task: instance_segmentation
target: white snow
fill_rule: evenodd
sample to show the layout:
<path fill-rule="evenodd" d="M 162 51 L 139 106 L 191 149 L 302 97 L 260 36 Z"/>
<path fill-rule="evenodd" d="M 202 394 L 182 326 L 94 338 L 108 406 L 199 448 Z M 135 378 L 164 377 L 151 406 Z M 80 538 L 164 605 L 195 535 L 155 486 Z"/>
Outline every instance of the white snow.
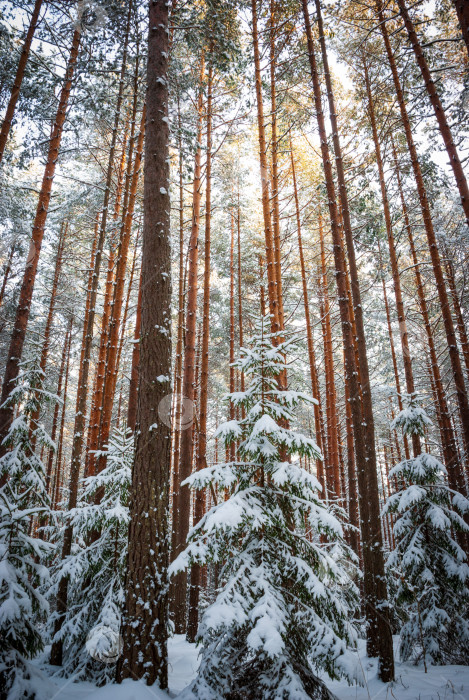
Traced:
<path fill-rule="evenodd" d="M 392 684 L 383 684 L 376 677 L 377 664 L 375 659 L 368 659 L 364 652 L 364 642 L 360 642 L 360 653 L 356 655 L 357 674 L 366 680 L 362 686 L 349 686 L 346 681 L 330 681 L 324 678 L 329 689 L 341 700 L 469 700 L 469 667 L 461 666 L 429 666 L 427 674 L 421 666 L 417 667 L 396 662 L 396 681 Z M 177 697 L 195 676 L 198 666 L 198 651 L 194 644 L 187 643 L 183 635 L 177 635 L 169 641 L 169 693 L 160 690 L 154 686 L 149 688 L 143 682 L 127 681 L 121 685 L 111 684 L 98 689 L 89 682 L 72 683 L 71 680 L 37 676 L 38 690 L 38 697 L 51 700 L 164 700 Z M 399 645 L 399 637 L 394 637 L 394 644 L 396 652 Z"/>

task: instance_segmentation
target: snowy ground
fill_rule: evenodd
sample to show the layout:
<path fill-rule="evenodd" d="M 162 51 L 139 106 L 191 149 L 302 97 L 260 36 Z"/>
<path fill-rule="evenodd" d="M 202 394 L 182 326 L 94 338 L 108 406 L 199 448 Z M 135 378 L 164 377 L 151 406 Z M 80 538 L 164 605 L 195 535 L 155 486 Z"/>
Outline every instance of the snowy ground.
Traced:
<path fill-rule="evenodd" d="M 384 684 L 376 679 L 376 662 L 365 657 L 363 652 L 357 655 L 357 663 L 367 681 L 363 687 L 351 686 L 344 682 L 326 681 L 329 688 L 341 700 L 469 700 L 469 667 L 457 666 L 430 667 L 426 675 L 423 669 L 396 663 L 396 681 L 392 684 Z M 169 641 L 169 678 L 170 690 L 169 694 L 137 682 L 125 682 L 121 686 L 111 685 L 98 689 L 90 683 L 51 678 L 38 681 L 38 700 L 168 700 L 168 696 L 174 698 L 194 677 L 198 664 L 198 655 L 195 646 L 187 643 L 182 634 Z"/>

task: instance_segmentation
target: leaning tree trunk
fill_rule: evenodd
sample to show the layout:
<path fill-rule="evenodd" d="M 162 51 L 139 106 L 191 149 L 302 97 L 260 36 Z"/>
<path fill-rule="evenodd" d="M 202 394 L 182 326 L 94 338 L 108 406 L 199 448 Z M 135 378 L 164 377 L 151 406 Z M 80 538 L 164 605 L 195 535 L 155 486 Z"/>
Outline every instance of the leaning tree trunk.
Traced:
<path fill-rule="evenodd" d="M 11 126 L 20 92 L 26 66 L 29 56 L 32 42 L 37 25 L 40 12 L 43 0 L 36 0 L 30 22 L 28 30 L 23 46 L 13 86 L 0 133 L 0 163 L 2 161 Z"/>
<path fill-rule="evenodd" d="M 144 217 L 142 247 L 142 306 L 136 448 L 132 478 L 130 506 L 129 548 L 123 628 L 123 652 L 118 665 L 118 681 L 128 678 L 145 680 L 148 685 L 158 682 L 161 689 L 168 686 L 167 656 L 168 616 L 168 585 L 167 578 L 169 533 L 168 524 L 171 430 L 158 416 L 159 403 L 169 394 L 171 378 L 171 268 L 169 180 L 168 71 L 169 36 L 168 29 L 168 4 L 163 0 L 152 0 L 149 4 L 149 28 L 146 101 L 147 109 L 144 168 Z"/>
<path fill-rule="evenodd" d="M 379 677 L 386 682 L 394 678 L 394 666 L 391 630 L 386 612 L 387 596 L 382 547 L 382 535 L 379 510 L 379 499 L 376 463 L 370 458 L 374 449 L 374 429 L 373 432 L 373 446 L 367 445 L 370 440 L 371 425 L 365 432 L 361 407 L 350 312 L 347 296 L 345 261 L 340 237 L 339 220 L 331 161 L 328 146 L 318 73 L 308 9 L 307 0 L 302 0 L 314 97 L 326 183 L 327 197 L 330 215 L 339 303 L 346 361 L 346 376 L 349 384 L 356 453 L 361 533 L 362 537 L 364 572 L 363 588 L 365 613 L 368 624 L 368 653 L 379 656 Z M 371 387 L 367 386 L 365 390 L 369 393 Z M 366 381 L 362 374 L 362 382 Z"/>
<path fill-rule="evenodd" d="M 13 404 L 4 405 L 18 374 L 29 317 L 34 287 L 41 248 L 50 201 L 52 188 L 60 147 L 75 67 L 79 51 L 81 32 L 76 30 L 73 36 L 71 49 L 67 64 L 64 82 L 61 90 L 57 112 L 52 130 L 46 163 L 33 226 L 29 250 L 24 272 L 10 345 L 8 352 L 0 402 L 0 440 L 0 455 L 4 453 L 5 447 L 1 446 L 13 419 Z"/>
<path fill-rule="evenodd" d="M 404 0 L 396 0 L 407 31 L 409 39 L 411 44 L 427 90 L 430 101 L 433 107 L 441 135 L 442 136 L 461 199 L 462 206 L 465 214 L 467 224 L 469 224 L 469 188 L 466 178 L 443 106 L 439 96 L 430 70 L 425 57 L 414 26 L 409 14 Z M 466 6 L 469 4 L 466 0 Z"/>
<path fill-rule="evenodd" d="M 7 262 L 4 273 L 2 284 L 0 291 L 0 307 L 4 298 L 8 280 L 11 272 L 13 258 L 16 248 L 16 243 L 12 243 L 14 244 L 11 246 Z"/>
<path fill-rule="evenodd" d="M 469 405 L 464 376 L 458 350 L 455 330 L 450 308 L 450 304 L 444 278 L 439 251 L 431 214 L 430 207 L 413 136 L 398 72 L 384 18 L 381 0 L 376 0 L 376 4 L 379 24 L 392 74 L 403 127 L 416 183 L 418 196 L 429 247 L 446 335 L 453 377 L 456 391 L 466 453 L 469 454 Z"/>

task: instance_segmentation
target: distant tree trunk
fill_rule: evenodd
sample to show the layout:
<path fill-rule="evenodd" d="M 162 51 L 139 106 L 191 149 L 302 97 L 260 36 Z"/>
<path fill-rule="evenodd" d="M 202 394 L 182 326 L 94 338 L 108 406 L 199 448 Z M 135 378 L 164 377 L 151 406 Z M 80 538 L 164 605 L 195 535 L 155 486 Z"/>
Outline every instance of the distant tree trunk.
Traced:
<path fill-rule="evenodd" d="M 239 346 L 240 348 L 244 347 L 243 315 L 242 294 L 242 289 L 241 238 L 241 213 L 240 204 L 239 181 L 238 182 L 237 226 L 237 234 L 238 272 L 237 276 L 238 288 L 238 320 Z M 245 376 L 243 371 L 240 372 L 240 389 L 243 393 L 245 390 Z M 245 416 L 245 410 L 242 406 L 241 413 L 243 419 Z"/>
<path fill-rule="evenodd" d="M 100 340 L 91 404 L 90 415 L 88 426 L 87 445 L 85 457 L 85 467 L 84 472 L 85 476 L 95 473 L 95 466 L 96 458 L 95 453 L 99 446 L 99 436 L 100 414 L 102 409 L 103 391 L 105 376 L 105 370 L 106 354 L 109 335 L 109 327 L 112 305 L 113 292 L 115 280 L 115 251 L 116 243 L 114 230 L 109 245 L 108 263 L 101 325 Z M 124 141 L 119 169 L 113 216 L 115 226 L 119 216 L 121 199 L 122 185 L 125 167 L 127 133 L 128 124 L 124 131 Z M 133 113 L 130 139 L 129 158 L 130 162 L 133 148 L 133 134 L 135 117 Z M 134 112 L 136 109 L 136 102 L 134 98 Z"/>
<path fill-rule="evenodd" d="M 68 228 L 68 222 L 63 222 L 59 237 L 54 273 L 49 303 L 49 308 L 44 331 L 39 367 L 44 377 L 46 368 L 50 344 L 50 336 L 55 308 L 59 280 L 62 266 L 64 246 Z M 40 409 L 38 408 L 31 414 L 30 423 L 30 433 L 35 430 L 40 414 Z M 35 450 L 36 440 L 35 435 L 31 434 L 31 441 L 32 449 Z M 39 393 L 36 397 L 39 398 Z"/>
<path fill-rule="evenodd" d="M 314 407 L 316 443 L 323 453 L 323 419 L 320 400 L 319 382 L 317 368 L 312 330 L 309 305 L 307 279 L 302 240 L 300 210 L 295 166 L 292 139 L 290 133 L 290 148 L 292 176 L 296 218 L 299 254 L 302 280 L 303 299 L 306 327 L 308 353 L 310 372 L 312 391 L 313 397 L 317 402 Z M 316 466 L 318 477 L 322 475 L 323 471 L 323 460 L 316 460 Z M 324 488 L 323 478 L 321 484 Z"/>
<path fill-rule="evenodd" d="M 142 310 L 136 446 L 131 488 L 129 546 L 123 628 L 124 649 L 118 664 L 117 677 L 119 682 L 126 678 L 144 679 L 149 686 L 158 681 L 160 688 L 167 688 L 168 585 L 167 578 L 169 529 L 168 524 L 171 430 L 158 416 L 158 406 L 170 389 L 171 375 L 171 268 L 169 180 L 168 69 L 169 34 L 168 29 L 168 4 L 163 0 L 153 0 L 149 5 L 149 26 L 147 80 L 147 114 L 144 167 L 144 216 L 142 250 Z"/>
<path fill-rule="evenodd" d="M 142 293 L 142 281 L 140 276 L 136 315 L 132 355 L 132 359 L 128 400 L 127 421 L 127 425 L 133 433 L 135 431 L 137 410 L 138 390 L 139 360 L 140 362 L 140 337 L 141 315 Z"/>
<path fill-rule="evenodd" d="M 412 358 L 409 345 L 405 310 L 401 286 L 399 269 L 393 229 L 385 178 L 383 163 L 374 106 L 365 54 L 363 51 L 362 55 L 365 83 L 368 102 L 368 114 L 371 125 L 382 200 L 388 244 L 394 288 L 396 306 L 399 326 L 407 394 L 411 395 L 415 393 L 415 386 L 412 365 Z M 412 435 L 413 454 L 416 458 L 421 452 L 420 439 L 418 435 Z M 401 401 L 400 410 L 402 405 Z"/>
<path fill-rule="evenodd" d="M 370 425 L 365 435 L 360 398 L 349 305 L 347 298 L 345 260 L 340 238 L 339 221 L 332 168 L 327 139 L 320 87 L 308 8 L 307 0 L 302 0 L 316 113 L 319 131 L 322 158 L 325 175 L 332 236 L 344 347 L 346 355 L 346 377 L 349 384 L 355 446 L 359 494 L 360 522 L 362 537 L 364 572 L 364 601 L 365 613 L 368 624 L 368 651 L 370 655 L 379 656 L 379 677 L 385 682 L 392 680 L 394 676 L 392 637 L 388 617 L 386 613 L 387 596 L 382 548 L 382 535 L 379 514 L 379 500 L 376 462 L 370 461 L 370 452 L 366 444 L 369 440 Z"/>
<path fill-rule="evenodd" d="M 87 302 L 88 312 L 85 316 L 78 382 L 69 482 L 69 498 L 68 507 L 69 511 L 76 507 L 78 492 L 78 484 L 84 439 L 88 390 L 88 383 L 98 289 L 101 263 L 106 231 L 111 187 L 114 168 L 115 154 L 123 97 L 132 4 L 131 0 L 129 6 L 122 59 L 118 93 L 114 115 L 114 121 L 110 146 L 102 210 L 90 289 Z M 58 634 L 61 629 L 67 608 L 68 578 L 63 577 L 59 583 L 57 598 L 57 616 L 54 628 L 54 634 Z M 52 643 L 50 661 L 51 665 L 62 665 L 63 642 L 57 639 Z M 62 559 L 70 554 L 72 542 L 73 528 L 70 523 L 65 527 L 62 551 Z"/>
<path fill-rule="evenodd" d="M 281 257 L 280 226 L 279 187 L 278 158 L 277 108 L 276 95 L 276 59 L 275 36 L 276 29 L 275 20 L 275 10 L 276 0 L 270 0 L 270 68 L 271 124 L 271 150 L 272 172 L 272 216 L 274 251 L 278 305 L 278 317 L 280 330 L 284 330 L 284 316 L 282 282 Z M 286 374 L 282 371 L 282 383 L 286 389 Z"/>
<path fill-rule="evenodd" d="M 20 92 L 25 70 L 29 56 L 32 42 L 37 25 L 43 0 L 36 0 L 33 10 L 28 30 L 26 35 L 18 65 L 14 82 L 0 133 L 0 163 L 2 161 L 11 126 Z"/>
<path fill-rule="evenodd" d="M 70 331 L 68 338 L 67 355 L 65 370 L 65 378 L 63 394 L 63 400 L 61 418 L 57 448 L 56 466 L 54 484 L 52 491 L 52 509 L 56 509 L 59 502 L 59 494 L 62 483 L 62 477 L 63 461 L 62 457 L 63 453 L 64 431 L 65 425 L 67 399 L 70 364 L 71 345 L 72 335 Z"/>
<path fill-rule="evenodd" d="M 462 313 L 455 278 L 453 263 L 446 252 L 446 262 L 445 266 L 448 283 L 453 303 L 453 307 L 457 325 L 460 343 L 464 359 L 466 369 L 469 379 L 469 342 L 466 327 Z"/>
<path fill-rule="evenodd" d="M 47 216 L 66 114 L 80 43 L 80 32 L 76 30 L 73 36 L 72 45 L 66 69 L 65 77 L 59 99 L 58 107 L 50 138 L 47 158 L 32 231 L 32 235 L 24 272 L 12 335 L 7 357 L 0 404 L 3 405 L 9 395 L 18 374 L 29 317 L 38 264 Z M 1 445 L 10 427 L 13 416 L 13 404 L 0 408 L 0 455 L 4 453 L 5 447 Z"/>
<path fill-rule="evenodd" d="M 392 72 L 396 95 L 400 110 L 402 123 L 416 183 L 418 196 L 429 247 L 433 270 L 443 318 L 452 370 L 456 391 L 466 453 L 469 453 L 469 404 L 462 367 L 458 350 L 456 336 L 447 292 L 443 274 L 440 256 L 432 219 L 429 202 L 414 141 L 400 80 L 383 14 L 381 0 L 377 0 L 376 4 L 380 30 L 382 34 L 390 67 Z"/>
<path fill-rule="evenodd" d="M 197 146 L 195 158 L 193 192 L 191 237 L 189 247 L 186 318 L 185 327 L 184 365 L 182 391 L 184 401 L 194 402 L 194 391 L 196 348 L 198 274 L 199 234 L 202 180 L 201 175 L 203 100 L 204 60 L 202 55 L 200 69 L 198 107 Z M 190 506 L 190 491 L 188 486 L 181 486 L 182 482 L 189 476 L 192 470 L 193 450 L 192 428 L 187 426 L 180 434 L 180 457 L 177 482 L 174 486 L 174 500 L 177 509 L 173 513 L 172 556 L 174 560 L 184 548 L 189 528 Z M 182 572 L 173 577 L 171 584 L 171 602 L 174 613 L 175 632 L 179 634 L 186 632 L 186 597 L 187 577 L 186 572 Z"/>
<path fill-rule="evenodd" d="M 438 400 L 438 413 L 440 421 L 440 430 L 442 438 L 442 446 L 450 487 L 466 495 L 465 481 L 457 450 L 455 437 L 451 420 L 451 416 L 440 371 L 428 306 L 426 298 L 417 255 L 414 242 L 412 229 L 403 190 L 394 142 L 392 142 L 394 166 L 404 219 L 404 223 L 408 238 L 411 252 L 419 305 L 424 323 L 430 357 L 430 364 L 435 385 L 435 389 Z"/>
<path fill-rule="evenodd" d="M 11 272 L 12 264 L 13 259 L 16 248 L 16 242 L 11 246 L 6 266 L 4 272 L 3 280 L 2 282 L 2 286 L 0 290 L 0 307 L 3 302 L 4 297 L 8 280 Z"/>
<path fill-rule="evenodd" d="M 113 404 L 118 372 L 117 358 L 119 343 L 119 335 L 123 303 L 126 272 L 132 225 L 144 143 L 146 110 L 144 105 L 142 115 L 135 158 L 129 192 L 129 199 L 122 224 L 122 231 L 117 256 L 113 302 L 110 321 L 103 396 L 102 409 L 100 421 L 99 442 L 101 449 L 109 442 Z M 106 463 L 105 455 L 100 455 L 97 466 L 97 472 L 102 471 Z"/>
<path fill-rule="evenodd" d="M 433 107 L 441 135 L 445 145 L 449 160 L 449 163 L 453 171 L 466 219 L 466 222 L 469 226 L 469 188 L 452 134 L 450 127 L 447 121 L 445 112 L 424 54 L 415 29 L 404 0 L 396 0 L 408 34 L 409 40 L 411 44 L 427 90 L 430 101 Z"/>
<path fill-rule="evenodd" d="M 197 470 L 206 468 L 208 387 L 210 320 L 210 285 L 211 263 L 211 162 L 212 140 L 212 96 L 213 66 L 209 63 L 207 86 L 206 163 L 206 192 L 205 221 L 204 267 L 203 309 L 201 345 L 200 382 L 200 395 L 198 417 L 198 433 Z M 201 578 L 201 567 L 197 564 L 193 564 L 190 576 L 189 607 L 187 635 L 188 642 L 194 642 L 197 635 L 199 606 L 199 597 Z M 195 494 L 195 498 L 193 524 L 196 525 L 203 516 L 205 507 L 205 490 L 198 490 Z"/>
<path fill-rule="evenodd" d="M 271 316 L 272 332 L 278 332 L 280 328 L 276 269 L 270 205 L 269 180 L 267 158 L 267 149 L 265 131 L 262 90 L 262 82 L 257 20 L 257 0 L 251 0 L 252 16 L 252 31 L 255 71 L 256 94 L 259 147 L 259 156 L 261 179 L 262 203 L 265 239 L 269 307 Z"/>
<path fill-rule="evenodd" d="M 459 23 L 464 41 L 469 55 L 469 5 L 467 0 L 452 0 L 455 7 Z"/>
<path fill-rule="evenodd" d="M 341 500 L 341 490 L 339 464 L 338 440 L 337 412 L 332 339 L 332 333 L 330 315 L 327 269 L 326 262 L 323 227 L 321 214 L 319 214 L 319 233 L 321 253 L 321 277 L 322 317 L 326 386 L 327 444 L 328 442 L 326 469 L 326 478 L 329 495 L 335 500 Z"/>
<path fill-rule="evenodd" d="M 235 237 L 234 216 L 233 209 L 230 212 L 230 330 L 229 353 L 229 392 L 232 393 L 236 391 L 235 380 L 235 368 L 233 364 L 235 360 L 235 281 L 234 254 L 234 241 Z M 233 441 L 230 446 L 229 455 L 232 462 L 236 460 L 236 443 Z M 230 400 L 229 407 L 229 420 L 236 420 L 234 403 Z"/>
<path fill-rule="evenodd" d="M 137 230 L 135 243 L 127 288 L 126 300 L 124 306 L 122 319 L 120 336 L 116 360 L 117 373 L 119 371 L 123 347 L 125 342 L 125 338 L 127 330 L 127 322 L 130 304 L 130 300 L 133 288 L 135 272 L 137 253 L 139 234 L 139 230 Z"/>
<path fill-rule="evenodd" d="M 73 317 L 70 317 L 64 343 L 61 358 L 56 395 L 61 398 L 63 380 L 64 380 L 65 367 L 69 349 L 69 345 L 73 322 Z M 48 456 L 46 471 L 46 488 L 50 496 L 50 491 L 52 472 L 53 463 L 56 450 L 50 448 Z M 55 402 L 51 432 L 51 439 L 54 444 L 56 439 L 60 402 Z"/>

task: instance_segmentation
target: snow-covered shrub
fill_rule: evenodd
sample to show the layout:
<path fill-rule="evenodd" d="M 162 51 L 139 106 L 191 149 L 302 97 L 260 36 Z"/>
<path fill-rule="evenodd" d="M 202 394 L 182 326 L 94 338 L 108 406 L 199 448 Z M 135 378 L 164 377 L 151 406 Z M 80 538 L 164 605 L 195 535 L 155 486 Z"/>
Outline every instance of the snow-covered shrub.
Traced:
<path fill-rule="evenodd" d="M 292 339 L 274 346 L 268 318 L 261 321 L 249 350 L 242 349 L 242 357 L 234 364 L 251 380 L 247 391 L 231 393 L 228 398 L 238 407 L 243 407 L 245 418 L 228 421 L 219 427 L 218 434 L 227 446 L 236 441 L 239 459 L 205 468 L 186 479 L 192 488 L 201 489 L 211 485 L 220 491 L 219 501 L 190 532 L 186 549 L 171 566 L 171 574 L 196 563 L 219 562 L 221 584 L 216 601 L 206 609 L 199 627 L 198 640 L 203 643 L 202 658 L 197 678 L 182 696 L 216 700 L 223 698 L 298 699 L 329 696 L 326 688 L 313 673 L 313 668 L 326 670 L 332 677 L 353 676 L 353 663 L 349 649 L 355 645 L 355 632 L 352 624 L 358 593 L 349 575 L 354 569 L 353 556 L 344 541 L 342 527 L 318 496 L 320 485 L 314 476 L 301 467 L 298 461 L 285 461 L 295 455 L 321 457 L 315 441 L 288 427 L 294 420 L 294 409 L 300 402 L 313 400 L 301 392 L 279 390 L 278 376 L 286 366 L 285 353 L 295 351 Z"/>
<path fill-rule="evenodd" d="M 119 429 L 114 431 L 106 451 L 106 466 L 99 474 L 85 478 L 77 507 L 67 514 L 74 528 L 74 542 L 70 556 L 58 562 L 53 572 L 53 579 L 49 594 L 52 600 L 57 595 L 58 585 L 63 575 L 69 579 L 66 618 L 59 633 L 63 643 L 63 674 L 67 676 L 74 673 L 100 684 L 112 679 L 115 675 L 116 649 L 119 645 L 119 634 L 124 593 L 123 589 L 127 552 L 128 526 L 129 518 L 128 503 L 133 453 L 133 437 L 130 429 Z M 51 615 L 50 628 L 54 629 L 55 615 Z"/>
<path fill-rule="evenodd" d="M 388 499 L 385 510 L 395 514 L 394 534 L 397 546 L 388 559 L 388 566 L 397 576 L 396 604 L 406 606 L 408 618 L 401 630 L 401 659 L 406 661 L 440 664 L 469 662 L 469 569 L 466 556 L 453 535 L 457 531 L 469 532 L 469 528 L 463 517 L 469 510 L 469 500 L 447 487 L 445 467 L 432 455 L 421 452 L 417 457 L 401 462 L 390 471 L 390 477 L 396 477 L 401 489 Z M 411 397 L 407 408 L 395 418 L 394 425 L 402 427 L 405 435 L 421 434 L 430 421 L 422 409 L 416 410 L 416 397 Z"/>
<path fill-rule="evenodd" d="M 45 485 L 44 467 L 33 447 L 34 440 L 39 449 L 43 446 L 51 449 L 53 445 L 42 424 L 31 424 L 31 417 L 44 400 L 55 399 L 42 389 L 43 375 L 35 362 L 23 363 L 15 386 L 7 400 L 8 404 L 15 407 L 16 416 L 3 443 L 7 450 L 0 460 L 0 533 L 0 687 L 9 699 L 34 697 L 33 677 L 35 672 L 27 661 L 42 649 L 43 641 L 38 626 L 48 613 L 48 604 L 37 588 L 48 579 L 48 568 L 44 565 L 52 547 L 40 537 L 41 533 L 38 529 L 38 518 L 46 518 L 50 515 L 49 502 Z"/>

